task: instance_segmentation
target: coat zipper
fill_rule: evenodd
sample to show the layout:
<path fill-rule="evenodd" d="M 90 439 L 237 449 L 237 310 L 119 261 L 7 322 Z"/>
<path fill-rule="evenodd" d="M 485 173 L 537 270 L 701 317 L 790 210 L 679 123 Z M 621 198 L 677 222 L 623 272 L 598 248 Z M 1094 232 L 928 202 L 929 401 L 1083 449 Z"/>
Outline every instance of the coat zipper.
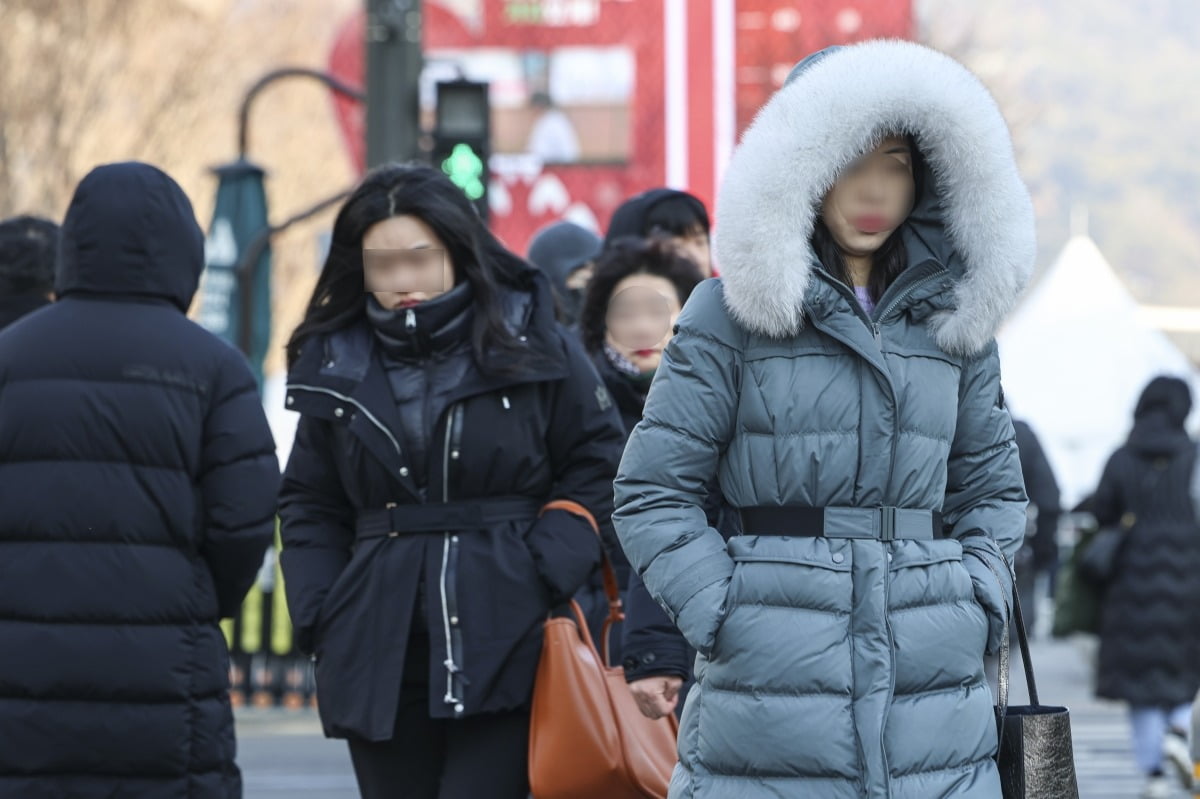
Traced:
<path fill-rule="evenodd" d="M 894 298 L 880 312 L 876 313 L 871 321 L 871 326 L 877 346 L 882 350 L 882 337 L 880 323 L 897 307 L 923 285 L 939 277 L 946 272 L 945 268 L 940 268 L 933 273 L 915 282 Z M 900 431 L 900 416 L 898 406 L 893 416 L 893 440 L 890 453 L 888 477 L 888 482 L 885 488 L 885 493 L 890 493 L 891 482 L 896 466 L 898 442 Z"/>
<path fill-rule="evenodd" d="M 948 270 L 940 268 L 929 275 L 916 281 L 897 296 L 882 310 L 877 312 L 874 316 L 873 322 L 883 321 L 888 314 L 916 291 L 920 287 L 926 283 L 943 275 Z"/>
<path fill-rule="evenodd" d="M 455 715 L 460 715 L 463 711 L 462 698 L 455 695 L 455 677 L 461 670 L 455 659 L 451 623 L 451 617 L 457 617 L 457 599 L 449 589 L 448 580 L 452 551 L 457 546 L 458 536 L 448 531 L 443 534 L 443 553 L 440 576 L 440 586 L 443 626 L 447 656 L 444 662 L 447 671 L 446 688 L 443 703 L 454 706 Z M 449 502 L 449 467 L 454 421 L 457 406 L 452 406 L 446 413 L 446 430 L 444 440 L 443 465 L 443 503 Z"/>

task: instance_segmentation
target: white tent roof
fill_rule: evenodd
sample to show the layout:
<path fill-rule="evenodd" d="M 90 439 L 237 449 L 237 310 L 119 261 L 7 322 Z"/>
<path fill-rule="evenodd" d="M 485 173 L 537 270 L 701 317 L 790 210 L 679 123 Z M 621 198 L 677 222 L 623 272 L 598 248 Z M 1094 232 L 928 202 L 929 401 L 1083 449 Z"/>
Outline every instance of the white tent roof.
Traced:
<path fill-rule="evenodd" d="M 1093 241 L 1087 236 L 1075 236 L 1066 245 L 1053 265 L 1022 303 L 999 334 L 1004 389 L 1014 417 L 1027 421 L 1039 436 L 1062 489 L 1064 506 L 1071 507 L 1094 489 L 1108 457 L 1126 438 L 1137 399 L 1149 379 L 1164 373 L 1186 378 L 1196 391 L 1195 373 L 1185 355 L 1160 331 L 1148 326 L 1141 318 L 1137 305 Z"/>

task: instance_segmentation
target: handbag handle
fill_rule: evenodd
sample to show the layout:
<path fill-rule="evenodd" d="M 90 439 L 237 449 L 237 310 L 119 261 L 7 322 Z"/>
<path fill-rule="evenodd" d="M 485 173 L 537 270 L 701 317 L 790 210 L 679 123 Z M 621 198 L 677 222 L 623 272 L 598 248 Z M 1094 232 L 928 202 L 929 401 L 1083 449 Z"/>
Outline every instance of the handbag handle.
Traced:
<path fill-rule="evenodd" d="M 602 557 L 601 568 L 605 594 L 608 604 L 608 614 L 602 626 L 603 650 L 601 654 L 605 667 L 611 667 L 611 635 L 613 625 L 625 619 L 618 581 L 611 560 L 602 546 Z"/>
<path fill-rule="evenodd" d="M 1006 606 L 1006 611 L 999 656 L 998 671 L 998 691 L 997 714 L 998 737 L 1002 740 L 1004 723 L 1009 703 L 1010 683 L 1010 639 L 1009 616 L 1015 621 L 1019 645 L 1025 672 L 1030 705 L 1041 706 L 1033 669 L 1026 627 L 1021 606 L 1019 594 L 1014 579 L 1012 594 L 1013 600 L 1012 611 Z M 990 562 L 982 559 L 1000 582 L 1000 575 Z M 1001 553 L 1007 567 L 1007 558 Z"/>
<path fill-rule="evenodd" d="M 1026 626 L 1024 620 L 1019 594 L 1014 584 L 1013 597 L 1013 614 L 1031 705 L 1039 707 L 1040 701 L 1035 679 Z M 1009 699 L 1010 663 L 1010 630 L 1006 619 L 1001 647 L 998 674 L 998 685 L 999 701 L 1002 716 L 1007 708 Z"/>

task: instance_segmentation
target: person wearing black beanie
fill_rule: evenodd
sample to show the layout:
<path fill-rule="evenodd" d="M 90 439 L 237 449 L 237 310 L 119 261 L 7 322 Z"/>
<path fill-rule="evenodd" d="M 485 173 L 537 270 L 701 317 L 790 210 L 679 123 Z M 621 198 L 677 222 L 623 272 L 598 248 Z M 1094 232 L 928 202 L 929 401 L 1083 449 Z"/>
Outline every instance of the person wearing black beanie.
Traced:
<path fill-rule="evenodd" d="M 608 250 L 616 240 L 628 237 L 665 238 L 683 254 L 695 261 L 705 278 L 713 277 L 714 271 L 710 250 L 710 220 L 707 210 L 700 199 L 686 192 L 665 188 L 656 188 L 631 197 L 615 210 L 604 241 L 604 249 Z"/>
<path fill-rule="evenodd" d="M 24 215 L 0 221 L 0 331 L 22 317 L 50 303 L 53 297 L 54 274 L 59 244 L 59 226 L 49 220 L 33 216 Z"/>

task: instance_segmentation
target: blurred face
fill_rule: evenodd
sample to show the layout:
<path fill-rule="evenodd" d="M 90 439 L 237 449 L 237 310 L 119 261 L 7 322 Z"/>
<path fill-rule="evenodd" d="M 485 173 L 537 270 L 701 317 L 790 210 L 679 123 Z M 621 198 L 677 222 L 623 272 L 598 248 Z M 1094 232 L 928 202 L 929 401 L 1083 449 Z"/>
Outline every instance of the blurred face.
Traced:
<path fill-rule="evenodd" d="M 635 274 L 627 277 L 616 285 L 608 306 L 606 318 L 606 343 L 632 363 L 643 374 L 654 371 L 660 363 L 663 350 L 670 339 L 673 327 L 681 309 L 677 293 L 672 283 L 663 277 L 645 274 Z"/>
<path fill-rule="evenodd" d="M 593 275 L 593 264 L 590 262 L 570 273 L 565 282 L 566 288 L 582 292 L 585 290 Z"/>
<path fill-rule="evenodd" d="M 663 236 L 663 240 L 671 244 L 676 251 L 693 261 L 699 267 L 701 274 L 704 278 L 712 278 L 712 269 L 709 234 L 702 228 L 698 227 L 686 235 Z"/>
<path fill-rule="evenodd" d="M 370 227 L 364 235 L 362 242 L 365 285 L 382 307 L 392 310 L 410 307 L 437 297 L 454 287 L 454 267 L 443 243 L 428 225 L 415 216 L 404 215 L 386 219 Z"/>
<path fill-rule="evenodd" d="M 866 257 L 874 254 L 911 213 L 915 194 L 912 149 L 906 138 L 894 136 L 885 139 L 875 148 L 848 167 L 825 197 L 820 214 L 836 243 L 848 257 Z"/>

